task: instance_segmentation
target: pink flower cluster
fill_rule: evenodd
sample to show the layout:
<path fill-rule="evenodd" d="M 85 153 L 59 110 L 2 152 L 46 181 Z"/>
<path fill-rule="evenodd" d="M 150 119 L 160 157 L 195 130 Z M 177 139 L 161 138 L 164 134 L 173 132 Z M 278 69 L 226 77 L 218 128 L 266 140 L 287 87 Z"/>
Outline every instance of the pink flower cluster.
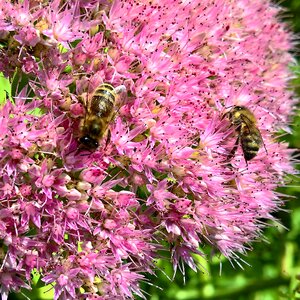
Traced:
<path fill-rule="evenodd" d="M 277 18 L 279 10 L 267 1 L 255 0 L 151 0 L 101 0 L 43 1 L 36 0 L 0 1 L 0 71 L 12 81 L 12 96 L 0 110 L 0 217 L 1 259 L 0 280 L 2 300 L 12 291 L 18 291 L 21 287 L 30 288 L 32 271 L 38 271 L 45 283 L 54 285 L 55 299 L 130 299 L 137 295 L 144 297 L 139 285 L 145 274 L 155 271 L 154 261 L 161 249 L 168 249 L 175 270 L 184 262 L 196 270 L 198 266 L 192 256 L 193 252 L 203 256 L 198 247 L 208 244 L 239 264 L 240 257 L 248 248 L 249 243 L 259 236 L 264 225 L 281 203 L 280 196 L 273 190 L 284 183 L 284 174 L 292 171 L 287 146 L 274 140 L 274 133 L 285 126 L 293 105 L 292 94 L 285 89 L 289 78 L 288 64 L 294 61 L 288 52 L 292 46 L 291 37 Z M 97 150 L 85 149 L 78 141 L 80 136 L 79 123 L 84 116 L 89 95 L 104 82 L 117 87 L 124 84 L 126 91 L 117 96 L 116 115 L 109 126 L 110 138 L 104 137 Z M 227 159 L 237 137 L 237 132 L 223 116 L 225 111 L 234 105 L 247 106 L 254 114 L 265 145 L 254 159 L 246 163 L 240 147 L 229 163 Z"/>

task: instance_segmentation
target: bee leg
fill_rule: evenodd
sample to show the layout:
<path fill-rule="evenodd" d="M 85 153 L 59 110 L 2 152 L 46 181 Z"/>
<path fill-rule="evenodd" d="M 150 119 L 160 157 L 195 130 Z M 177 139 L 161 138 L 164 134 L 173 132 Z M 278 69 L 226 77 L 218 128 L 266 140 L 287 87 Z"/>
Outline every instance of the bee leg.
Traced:
<path fill-rule="evenodd" d="M 106 149 L 111 140 L 111 132 L 109 128 L 108 128 L 106 141 L 105 146 L 104 150 L 105 149 Z M 117 113 L 117 111 L 115 111 L 112 115 L 111 120 L 115 120 Z"/>
<path fill-rule="evenodd" d="M 240 142 L 240 138 L 238 135 L 238 137 L 234 145 L 234 146 L 227 157 L 226 161 L 224 162 L 228 162 L 231 161 L 231 160 L 234 156 L 238 148 L 239 142 Z"/>
<path fill-rule="evenodd" d="M 109 144 L 111 140 L 111 132 L 112 131 L 108 130 L 107 135 L 105 146 L 104 150 L 105 149 L 106 149 Z"/>

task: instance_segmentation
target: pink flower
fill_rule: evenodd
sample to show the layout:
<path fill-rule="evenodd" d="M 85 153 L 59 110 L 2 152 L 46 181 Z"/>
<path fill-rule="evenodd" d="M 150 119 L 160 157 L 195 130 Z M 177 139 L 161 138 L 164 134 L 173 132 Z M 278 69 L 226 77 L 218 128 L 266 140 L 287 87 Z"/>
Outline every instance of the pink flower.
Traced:
<path fill-rule="evenodd" d="M 19 31 L 19 35 L 15 35 L 15 39 L 21 44 L 22 44 L 34 47 L 40 40 L 39 34 L 38 33 L 34 28 L 30 27 L 24 27 Z"/>
<path fill-rule="evenodd" d="M 285 173 L 294 173 L 287 144 L 276 142 L 273 137 L 277 130 L 287 128 L 288 115 L 294 104 L 291 93 L 286 88 L 290 75 L 288 65 L 294 61 L 288 51 L 292 49 L 292 37 L 277 20 L 278 9 L 266 1 L 253 0 L 215 1 L 161 1 L 157 2 L 116 0 L 112 1 L 46 1 L 43 6 L 32 0 L 12 1 L 0 0 L 0 35 L 3 46 L 0 52 L 0 69 L 12 82 L 12 97 L 0 108 L 0 236 L 5 246 L 0 278 L 2 298 L 23 287 L 30 289 L 32 270 L 41 270 L 42 281 L 53 286 L 56 299 L 131 299 L 136 295 L 145 298 L 139 285 L 146 273 L 154 274 L 153 260 L 159 256 L 159 249 L 169 250 L 174 269 L 183 272 L 182 261 L 195 271 L 199 267 L 192 254 L 205 256 L 196 249 L 206 243 L 239 265 L 239 254 L 246 252 L 248 244 L 260 236 L 262 229 L 261 218 L 273 220 L 272 214 L 283 202 L 274 189 L 284 183 Z M 92 109 L 90 104 L 98 87 L 104 83 L 112 84 L 116 93 L 112 119 L 97 149 L 89 149 L 80 144 L 82 121 L 90 117 Z M 233 106 L 244 106 L 253 112 L 264 143 L 253 159 L 246 161 L 239 141 L 237 151 L 231 155 L 240 129 L 233 126 L 226 114 Z"/>

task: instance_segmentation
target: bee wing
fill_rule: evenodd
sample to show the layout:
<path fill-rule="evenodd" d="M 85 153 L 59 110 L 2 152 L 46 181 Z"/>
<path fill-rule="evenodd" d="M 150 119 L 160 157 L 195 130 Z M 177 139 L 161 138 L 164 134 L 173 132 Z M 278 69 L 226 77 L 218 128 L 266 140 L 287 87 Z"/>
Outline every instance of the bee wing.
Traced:
<path fill-rule="evenodd" d="M 114 89 L 116 94 L 120 94 L 126 92 L 126 87 L 123 85 L 121 85 L 119 86 Z"/>
<path fill-rule="evenodd" d="M 252 127 L 251 131 L 254 138 L 257 144 L 260 146 L 264 143 L 263 142 L 262 136 L 259 129 L 256 127 Z"/>
<path fill-rule="evenodd" d="M 243 121 L 242 125 L 243 135 L 245 136 L 249 136 L 253 137 L 254 140 L 260 147 L 263 143 L 263 139 L 261 134 L 260 131 L 255 123 L 250 119 L 247 116 L 243 115 L 242 117 Z"/>
<path fill-rule="evenodd" d="M 255 133 L 255 134 L 257 138 L 256 142 L 257 142 L 259 146 L 262 146 L 262 144 L 265 150 L 267 154 L 268 152 L 265 145 L 263 138 L 260 131 L 256 126 L 254 129 Z"/>
<path fill-rule="evenodd" d="M 244 125 L 243 123 L 241 133 L 242 131 L 241 137 L 240 139 L 243 152 L 246 162 L 250 160 L 256 156 L 262 144 L 264 144 L 263 141 L 261 134 L 259 130 L 259 129 L 254 126 Z"/>
<path fill-rule="evenodd" d="M 114 90 L 116 95 L 115 104 L 115 115 L 117 114 L 122 106 L 123 105 L 124 105 L 127 93 L 127 90 L 125 86 L 123 85 L 119 85 L 121 86 L 117 86 Z M 114 117 L 113 118 L 114 120 Z"/>

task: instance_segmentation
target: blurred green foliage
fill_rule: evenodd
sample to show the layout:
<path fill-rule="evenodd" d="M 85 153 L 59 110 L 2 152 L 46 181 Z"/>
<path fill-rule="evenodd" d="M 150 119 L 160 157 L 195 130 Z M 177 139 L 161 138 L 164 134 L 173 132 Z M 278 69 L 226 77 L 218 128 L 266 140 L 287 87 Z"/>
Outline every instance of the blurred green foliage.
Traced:
<path fill-rule="evenodd" d="M 283 21 L 288 22 L 290 25 L 291 30 L 296 33 L 299 33 L 300 31 L 300 18 L 299 20 L 300 12 L 300 1 L 298 0 L 285 0 L 285 1 L 278 2 L 280 1 L 275 1 L 273 2 L 277 3 L 279 2 L 282 7 L 286 8 L 285 12 L 283 14 Z"/>
<path fill-rule="evenodd" d="M 208 262 L 201 258 L 197 258 L 203 267 L 197 274 L 186 266 L 185 283 L 182 274 L 178 273 L 171 282 L 168 276 L 172 278 L 173 274 L 172 266 L 165 260 L 158 261 L 158 266 L 163 272 L 157 272 L 157 277 L 151 276 L 147 277 L 151 284 L 147 283 L 142 284 L 147 299 L 152 300 L 218 300 L 277 300 L 300 299 L 300 181 L 298 176 L 291 176 L 288 186 L 278 190 L 278 192 L 290 195 L 291 199 L 287 199 L 284 209 L 276 214 L 282 225 L 271 226 L 264 231 L 264 240 L 258 241 L 253 245 L 253 249 L 243 259 L 247 262 L 242 265 L 243 269 L 237 266 L 233 267 L 229 261 L 221 257 L 217 259 L 215 258 Z M 288 9 L 282 15 L 282 19 L 290 24 L 290 28 L 296 33 L 300 33 L 300 0 L 288 0 L 280 4 Z M 300 149 L 300 116 L 298 107 L 291 126 L 293 131 L 291 135 L 285 135 L 282 139 L 289 143 L 291 148 Z M 49 293 L 45 293 L 48 288 L 41 290 L 36 286 L 31 293 L 25 292 L 21 294 L 9 296 L 9 300 L 18 299 L 26 299 L 25 294 L 32 300 L 49 299 Z M 293 69 L 296 75 L 292 85 L 300 97 L 300 67 L 296 65 Z M 300 159 L 300 150 L 295 150 L 295 158 Z M 0 86 L 5 88 L 6 84 L 0 77 Z M 3 88 L 0 92 L 0 100 L 5 94 Z M 209 257 L 210 249 L 202 249 Z M 299 59 L 299 54 L 295 50 L 295 54 Z M 220 268 L 222 264 L 222 271 L 220 276 Z"/>

